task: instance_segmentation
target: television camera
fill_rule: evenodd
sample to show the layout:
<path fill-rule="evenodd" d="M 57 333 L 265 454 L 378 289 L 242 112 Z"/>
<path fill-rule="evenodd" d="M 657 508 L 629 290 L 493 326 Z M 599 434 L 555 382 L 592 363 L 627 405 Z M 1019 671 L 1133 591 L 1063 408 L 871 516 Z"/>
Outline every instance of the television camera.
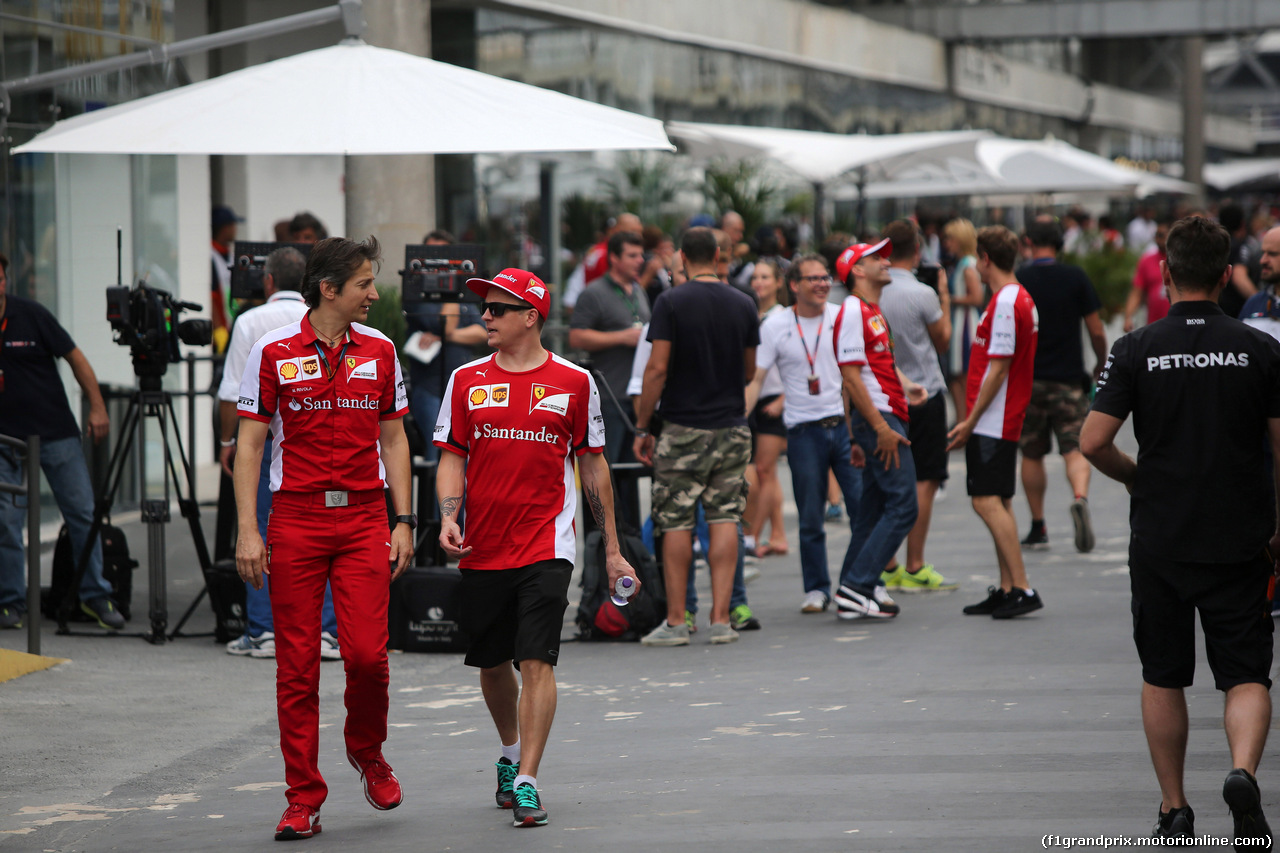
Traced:
<path fill-rule="evenodd" d="M 405 249 L 405 268 L 399 271 L 402 279 L 402 303 L 406 310 L 424 303 L 480 301 L 465 285 L 467 279 L 478 275 L 483 266 L 484 250 L 482 246 L 469 244 L 451 244 L 447 245 L 407 245 Z"/>
<path fill-rule="evenodd" d="M 233 258 L 231 269 L 230 296 L 234 299 L 262 301 L 266 298 L 264 287 L 265 264 L 268 257 L 275 250 L 285 247 L 292 247 L 301 252 L 304 257 L 308 257 L 313 244 L 293 242 L 257 242 L 237 241 L 234 245 Z"/>

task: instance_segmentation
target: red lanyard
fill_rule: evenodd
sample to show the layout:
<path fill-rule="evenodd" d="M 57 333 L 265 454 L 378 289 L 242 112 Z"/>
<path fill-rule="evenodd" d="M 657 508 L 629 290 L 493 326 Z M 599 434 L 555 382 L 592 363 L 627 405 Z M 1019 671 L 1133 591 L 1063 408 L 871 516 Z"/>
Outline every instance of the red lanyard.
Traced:
<path fill-rule="evenodd" d="M 799 322 L 798 310 L 793 307 L 793 313 L 797 328 L 808 363 L 810 367 L 810 374 L 815 375 L 815 357 L 819 350 L 822 328 L 823 323 L 821 321 L 824 315 L 819 315 L 818 333 L 812 356 L 805 340 L 803 331 Z"/>

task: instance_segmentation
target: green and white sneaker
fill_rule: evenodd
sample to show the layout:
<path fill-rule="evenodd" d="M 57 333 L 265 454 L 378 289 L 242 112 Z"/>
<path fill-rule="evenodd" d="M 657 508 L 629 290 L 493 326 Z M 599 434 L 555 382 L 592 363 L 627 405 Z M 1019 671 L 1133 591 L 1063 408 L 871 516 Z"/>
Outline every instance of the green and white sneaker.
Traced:
<path fill-rule="evenodd" d="M 743 604 L 732 608 L 730 613 L 731 625 L 733 629 L 737 631 L 750 630 L 760 630 L 761 624 L 748 605 Z"/>
<path fill-rule="evenodd" d="M 534 786 L 526 782 L 522 784 L 515 790 L 514 801 L 513 827 L 529 827 L 546 825 L 548 818 L 547 812 L 541 805 L 538 791 Z"/>
<path fill-rule="evenodd" d="M 504 755 L 496 764 L 497 772 L 497 788 L 495 794 L 495 800 L 498 807 L 502 809 L 512 809 L 514 804 L 514 793 L 513 784 L 518 775 L 519 763 L 512 764 Z"/>
<path fill-rule="evenodd" d="M 907 574 L 905 568 L 900 564 L 896 564 L 892 571 L 882 571 L 880 578 L 880 585 L 884 586 L 888 589 L 899 589 L 902 585 L 902 577 Z"/>
<path fill-rule="evenodd" d="M 906 593 L 940 591 L 953 591 L 958 589 L 958 583 L 950 582 L 943 576 L 930 564 L 926 564 L 915 573 L 911 573 L 899 565 L 896 589 Z"/>

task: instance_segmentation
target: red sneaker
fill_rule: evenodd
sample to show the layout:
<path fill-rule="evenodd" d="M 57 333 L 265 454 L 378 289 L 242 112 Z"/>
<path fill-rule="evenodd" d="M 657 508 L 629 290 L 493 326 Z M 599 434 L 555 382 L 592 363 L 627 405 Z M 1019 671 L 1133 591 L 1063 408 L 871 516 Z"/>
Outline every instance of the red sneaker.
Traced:
<path fill-rule="evenodd" d="M 322 830 L 319 820 L 319 810 L 297 803 L 293 803 L 285 811 L 275 833 L 275 840 L 281 841 L 308 838 L 315 834 L 319 834 Z"/>
<path fill-rule="evenodd" d="M 400 783 L 389 765 L 381 755 L 361 764 L 349 751 L 347 755 L 349 761 L 360 773 L 366 799 L 376 810 L 388 810 L 396 808 L 403 801 L 403 793 Z"/>

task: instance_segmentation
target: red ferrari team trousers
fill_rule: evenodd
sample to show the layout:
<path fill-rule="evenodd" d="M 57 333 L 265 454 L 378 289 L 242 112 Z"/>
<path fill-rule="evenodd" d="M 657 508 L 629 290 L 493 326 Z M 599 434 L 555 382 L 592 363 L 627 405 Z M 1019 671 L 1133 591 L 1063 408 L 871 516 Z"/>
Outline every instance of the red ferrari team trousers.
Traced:
<path fill-rule="evenodd" d="M 349 506 L 325 507 L 325 493 L 274 493 L 267 540 L 277 665 L 277 694 L 280 743 L 285 765 L 288 801 L 319 809 L 327 796 L 327 786 L 318 768 L 319 682 L 321 614 L 326 581 L 331 585 L 346 678 L 345 704 L 347 715 L 344 731 L 347 750 L 362 761 L 380 755 L 387 733 L 389 667 L 387 657 L 390 568 L 390 540 L 384 492 L 347 492 Z"/>

